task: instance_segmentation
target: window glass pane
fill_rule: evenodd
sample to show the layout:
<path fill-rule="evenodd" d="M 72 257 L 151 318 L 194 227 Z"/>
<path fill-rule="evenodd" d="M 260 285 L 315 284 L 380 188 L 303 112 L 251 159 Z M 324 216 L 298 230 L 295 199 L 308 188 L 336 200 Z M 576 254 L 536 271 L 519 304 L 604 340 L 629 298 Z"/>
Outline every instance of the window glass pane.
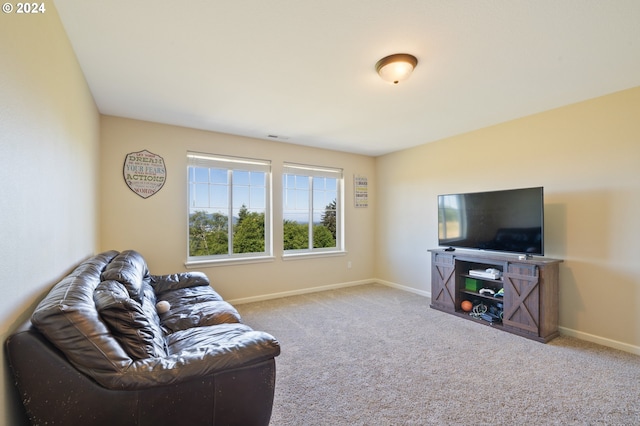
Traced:
<path fill-rule="evenodd" d="M 284 209 L 287 210 L 291 210 L 295 208 L 295 190 L 291 189 L 285 188 L 284 199 Z"/>
<path fill-rule="evenodd" d="M 266 209 L 266 203 L 264 187 L 256 187 L 258 188 L 252 186 L 250 189 L 250 207 L 258 209 Z"/>
<path fill-rule="evenodd" d="M 295 188 L 295 180 L 296 176 L 291 174 L 285 174 L 284 177 L 284 186 L 287 188 Z"/>
<path fill-rule="evenodd" d="M 228 223 L 226 215 L 215 213 L 207 213 L 204 211 L 197 211 L 190 214 L 189 221 L 189 256 L 205 256 L 221 254 L 226 254 L 228 251 Z"/>
<path fill-rule="evenodd" d="M 228 187 L 224 185 L 211 185 L 210 188 L 211 206 L 221 210 L 225 212 L 228 210 Z"/>
<path fill-rule="evenodd" d="M 325 194 L 326 196 L 326 191 L 319 191 L 314 189 L 313 194 L 313 208 L 314 210 L 323 209 L 327 204 Z"/>
<path fill-rule="evenodd" d="M 328 227 L 321 225 L 316 225 L 313 229 L 313 233 L 314 243 L 313 248 L 327 248 L 336 247 L 336 243 L 335 238 L 332 234 Z"/>
<path fill-rule="evenodd" d="M 233 188 L 233 205 L 234 209 L 238 209 L 243 206 L 247 207 L 251 207 L 249 200 L 249 186 L 240 186 L 234 183 Z"/>
<path fill-rule="evenodd" d="M 240 170 L 234 170 L 233 173 L 233 182 L 234 186 L 237 185 L 248 185 L 249 183 L 249 173 L 248 171 Z"/>
<path fill-rule="evenodd" d="M 209 207 L 209 199 L 208 190 L 209 188 L 207 184 L 195 184 L 191 186 L 194 188 L 192 207 Z"/>
<path fill-rule="evenodd" d="M 309 181 L 308 176 L 293 175 L 295 176 L 295 188 L 298 189 L 308 189 L 309 187 Z"/>
<path fill-rule="evenodd" d="M 322 190 L 326 189 L 325 186 L 326 178 L 320 177 L 314 177 L 313 180 L 313 184 L 314 190 Z"/>
<path fill-rule="evenodd" d="M 307 210 L 309 207 L 309 191 L 303 190 L 296 190 L 294 194 L 295 200 L 295 206 L 294 208 L 298 210 Z"/>
<path fill-rule="evenodd" d="M 294 222 L 305 225 L 308 224 L 308 215 L 306 212 L 292 211 L 288 211 L 286 214 L 286 220 Z"/>
<path fill-rule="evenodd" d="M 193 168 L 193 172 L 194 177 L 193 178 L 195 182 L 208 182 L 209 180 L 209 169 L 205 168 L 195 167 L 197 168 Z"/>
<path fill-rule="evenodd" d="M 266 174 L 262 172 L 251 172 L 250 177 L 250 185 L 255 186 L 264 187 L 265 185 L 265 180 Z"/>
<path fill-rule="evenodd" d="M 228 171 L 225 169 L 214 168 L 210 169 L 211 173 L 210 172 L 211 175 L 210 180 L 211 178 L 211 183 L 218 184 L 227 184 L 228 182 Z"/>
<path fill-rule="evenodd" d="M 284 250 L 292 250 L 309 249 L 309 235 L 307 215 L 293 212 L 290 212 L 286 214 L 283 227 L 284 229 Z"/>
<path fill-rule="evenodd" d="M 268 199 L 268 172 L 263 171 L 271 167 L 268 163 L 261 160 L 248 160 L 246 169 L 238 166 L 239 159 L 224 157 L 218 158 L 204 154 L 190 153 L 188 157 L 189 195 L 189 257 L 223 255 L 228 256 L 251 253 L 266 254 L 269 249 L 265 238 L 269 224 Z M 230 203 L 233 209 L 229 211 Z"/>

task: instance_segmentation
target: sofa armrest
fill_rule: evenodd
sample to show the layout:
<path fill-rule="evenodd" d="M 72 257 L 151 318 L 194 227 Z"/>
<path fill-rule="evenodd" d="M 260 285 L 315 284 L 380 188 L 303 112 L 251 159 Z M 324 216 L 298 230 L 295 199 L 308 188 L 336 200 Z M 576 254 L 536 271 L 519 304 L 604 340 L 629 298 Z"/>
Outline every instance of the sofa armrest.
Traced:
<path fill-rule="evenodd" d="M 187 272 L 164 275 L 151 275 L 151 284 L 157 296 L 166 292 L 185 288 L 210 285 L 210 281 L 204 273 L 195 271 L 197 272 Z"/>

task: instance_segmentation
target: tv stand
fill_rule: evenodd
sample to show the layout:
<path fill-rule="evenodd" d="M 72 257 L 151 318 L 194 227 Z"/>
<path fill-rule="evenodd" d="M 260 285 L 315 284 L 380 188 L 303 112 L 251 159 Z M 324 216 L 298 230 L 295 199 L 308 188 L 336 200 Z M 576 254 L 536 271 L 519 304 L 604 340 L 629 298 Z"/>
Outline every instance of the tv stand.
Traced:
<path fill-rule="evenodd" d="M 546 258 L 482 252 L 450 251 L 446 249 L 428 250 L 431 254 L 431 308 L 435 309 L 531 339 L 545 343 L 558 336 L 558 327 L 559 305 L 558 301 L 559 285 L 559 265 L 563 260 Z M 478 276 L 476 271 L 473 276 L 470 271 L 485 270 L 490 268 L 495 269 L 502 275 L 497 277 Z M 464 301 L 469 301 L 473 307 L 471 311 L 465 311 L 462 306 Z M 467 302 L 464 307 L 470 308 Z"/>

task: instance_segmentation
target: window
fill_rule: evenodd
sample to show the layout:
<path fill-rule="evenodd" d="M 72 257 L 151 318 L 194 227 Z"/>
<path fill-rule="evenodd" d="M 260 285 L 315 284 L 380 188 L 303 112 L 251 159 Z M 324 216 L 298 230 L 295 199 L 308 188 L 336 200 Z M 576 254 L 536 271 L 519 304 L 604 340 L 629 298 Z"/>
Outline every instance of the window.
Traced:
<path fill-rule="evenodd" d="M 312 252 L 343 251 L 342 223 L 342 201 L 341 196 L 343 183 L 342 170 L 294 164 L 285 164 L 283 178 L 283 207 L 284 249 L 287 254 Z"/>
<path fill-rule="evenodd" d="M 188 163 L 188 261 L 212 261 L 272 256 L 271 233 L 270 194 L 271 169 L 269 161 L 211 155 L 196 153 L 187 153 Z"/>

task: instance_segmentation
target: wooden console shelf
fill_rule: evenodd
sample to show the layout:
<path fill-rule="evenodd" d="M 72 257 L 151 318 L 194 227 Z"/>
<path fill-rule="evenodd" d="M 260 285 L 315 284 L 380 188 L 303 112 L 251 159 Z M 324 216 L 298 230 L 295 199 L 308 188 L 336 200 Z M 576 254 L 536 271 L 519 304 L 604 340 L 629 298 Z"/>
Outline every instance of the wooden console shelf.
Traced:
<path fill-rule="evenodd" d="M 558 336 L 559 296 L 559 265 L 563 260 L 538 257 L 522 260 L 516 255 L 480 252 L 434 250 L 429 250 L 432 258 L 431 269 L 431 308 L 484 324 L 493 326 L 502 330 L 545 343 Z M 475 311 L 480 312 L 486 308 L 492 313 L 497 314 L 501 318 L 493 322 L 477 317 L 462 309 L 461 305 L 466 299 L 475 306 L 482 305 Z M 488 268 L 498 269 L 503 275 L 497 279 L 484 278 L 469 275 L 470 270 L 484 270 Z M 468 289 L 465 285 L 468 279 L 478 280 L 481 287 L 497 292 L 503 290 L 503 297 L 495 297 L 489 293 L 480 294 L 478 289 Z"/>

